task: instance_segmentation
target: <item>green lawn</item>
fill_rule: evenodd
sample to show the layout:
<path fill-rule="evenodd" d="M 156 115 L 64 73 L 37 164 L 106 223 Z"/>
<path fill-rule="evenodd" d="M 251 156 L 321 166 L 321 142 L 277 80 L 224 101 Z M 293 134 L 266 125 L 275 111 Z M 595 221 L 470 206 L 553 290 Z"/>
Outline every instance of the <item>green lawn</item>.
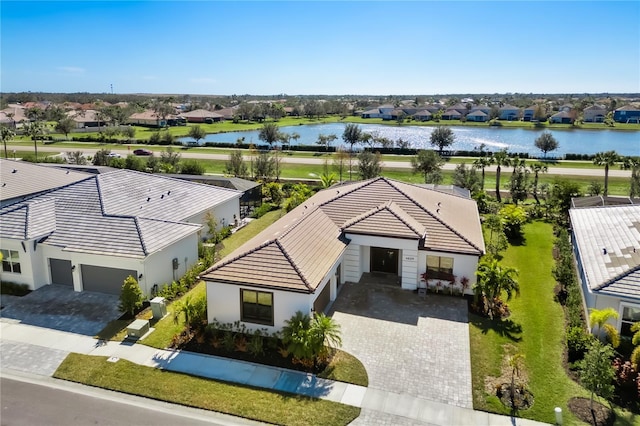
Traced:
<path fill-rule="evenodd" d="M 508 303 L 512 311 L 511 317 L 502 322 L 493 321 L 470 314 L 470 335 L 474 408 L 509 415 L 509 410 L 504 407 L 496 397 L 487 393 L 485 378 L 500 376 L 503 357 L 508 349 L 525 354 L 525 373 L 528 378 L 528 385 L 535 398 L 535 403 L 531 409 L 519 412 L 520 416 L 550 423 L 554 423 L 554 407 L 559 406 L 564 411 L 565 424 L 581 424 L 567 408 L 567 400 L 574 396 L 589 396 L 588 392 L 568 377 L 562 365 L 564 346 L 564 317 L 562 307 L 553 300 L 555 281 L 551 272 L 554 265 L 552 254 L 554 239 L 551 225 L 539 221 L 525 225 L 525 241 L 523 245 L 510 246 L 504 254 L 503 263 L 518 269 L 521 295 Z M 618 424 L 637 424 L 639 417 L 617 409 Z"/>
<path fill-rule="evenodd" d="M 203 409 L 216 411 L 269 423 L 287 425 L 347 425 L 360 414 L 359 408 L 328 401 L 230 384 L 137 365 L 125 360 L 120 360 L 115 363 L 108 362 L 105 357 L 97 357 L 71 353 L 63 362 L 55 373 L 54 377 L 98 387 Z"/>

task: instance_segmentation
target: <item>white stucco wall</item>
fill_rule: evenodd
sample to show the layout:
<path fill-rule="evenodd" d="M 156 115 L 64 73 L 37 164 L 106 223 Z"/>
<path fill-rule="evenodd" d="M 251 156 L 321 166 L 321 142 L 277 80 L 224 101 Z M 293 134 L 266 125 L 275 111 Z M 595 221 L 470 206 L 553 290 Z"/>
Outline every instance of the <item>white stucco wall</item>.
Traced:
<path fill-rule="evenodd" d="M 179 267 L 175 274 L 177 278 L 183 276 L 187 269 L 194 265 L 198 260 L 198 237 L 197 232 L 145 258 L 123 257 L 76 252 L 64 250 L 60 247 L 44 244 L 37 244 L 34 252 L 34 241 L 25 242 L 26 253 L 19 240 L 0 239 L 0 246 L 5 249 L 19 251 L 22 274 L 1 272 L 1 279 L 28 285 L 33 290 L 52 283 L 49 262 L 49 258 L 69 260 L 75 268 L 72 273 L 75 291 L 82 291 L 84 287 L 82 282 L 81 265 L 89 265 L 134 270 L 144 276 L 138 280 L 142 290 L 146 295 L 150 295 L 153 284 L 170 283 L 173 279 L 172 258 L 179 258 Z"/>
<path fill-rule="evenodd" d="M 34 287 L 34 283 L 39 281 L 33 277 L 38 274 L 39 271 L 35 271 L 32 265 L 34 257 L 37 257 L 38 253 L 33 253 L 33 241 L 28 241 L 24 242 L 25 248 L 24 250 L 19 240 L 7 239 L 0 239 L 0 248 L 7 250 L 13 250 L 19 252 L 19 258 L 21 273 L 4 272 L 0 266 L 0 279 L 3 281 L 11 282 L 28 285 L 30 289 L 35 289 L 39 287 Z"/>
<path fill-rule="evenodd" d="M 153 284 L 158 284 L 158 289 L 161 289 L 164 284 L 168 284 L 175 279 L 182 277 L 186 272 L 190 268 L 198 261 L 198 234 L 195 233 L 159 251 L 148 256 L 145 262 L 143 272 L 143 277 L 140 281 L 140 285 L 146 295 L 150 295 Z M 177 258 L 179 265 L 174 275 L 172 263 L 172 258 Z"/>
<path fill-rule="evenodd" d="M 401 285 L 403 289 L 414 290 L 417 288 L 419 280 L 419 250 L 403 249 L 400 253 L 400 261 L 402 266 L 401 273 L 402 278 Z"/>
<path fill-rule="evenodd" d="M 240 295 L 242 289 L 268 292 L 273 293 L 274 321 L 274 325 L 270 326 L 245 322 L 241 322 L 250 330 L 261 329 L 266 328 L 270 333 L 280 331 L 284 325 L 284 321 L 289 319 L 297 310 L 311 316 L 311 310 L 313 305 L 312 301 L 315 295 L 306 294 L 259 288 L 214 282 L 206 281 L 207 299 L 207 317 L 209 324 L 214 320 L 223 323 L 232 323 L 241 319 Z"/>
<path fill-rule="evenodd" d="M 418 275 L 419 275 L 427 271 L 427 255 L 445 257 L 450 257 L 454 259 L 453 266 L 453 274 L 457 276 L 458 283 L 463 276 L 469 279 L 469 287 L 466 289 L 465 294 L 473 295 L 473 286 L 477 283 L 477 278 L 475 274 L 477 268 L 478 260 L 477 256 L 431 251 L 419 251 L 418 256 L 419 263 L 418 266 Z"/>
<path fill-rule="evenodd" d="M 243 193 L 238 193 L 236 198 L 234 198 L 214 207 L 213 209 L 208 209 L 186 219 L 186 222 L 203 225 L 202 233 L 202 237 L 205 237 L 208 231 L 206 216 L 208 212 L 211 212 L 214 216 L 217 222 L 218 229 L 224 226 L 233 225 L 234 221 L 234 214 L 239 221 L 240 219 L 240 205 L 239 200 Z"/>

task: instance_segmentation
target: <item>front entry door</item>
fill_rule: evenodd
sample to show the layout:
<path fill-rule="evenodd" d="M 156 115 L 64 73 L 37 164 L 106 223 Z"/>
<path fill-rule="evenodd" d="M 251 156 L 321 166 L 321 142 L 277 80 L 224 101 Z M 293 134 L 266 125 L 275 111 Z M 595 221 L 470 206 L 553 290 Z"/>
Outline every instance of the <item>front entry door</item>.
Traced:
<path fill-rule="evenodd" d="M 383 272 L 397 275 L 398 271 L 398 264 L 399 250 L 397 249 L 382 248 L 376 247 L 371 247 L 370 251 L 371 255 L 370 263 L 371 265 L 371 272 Z"/>

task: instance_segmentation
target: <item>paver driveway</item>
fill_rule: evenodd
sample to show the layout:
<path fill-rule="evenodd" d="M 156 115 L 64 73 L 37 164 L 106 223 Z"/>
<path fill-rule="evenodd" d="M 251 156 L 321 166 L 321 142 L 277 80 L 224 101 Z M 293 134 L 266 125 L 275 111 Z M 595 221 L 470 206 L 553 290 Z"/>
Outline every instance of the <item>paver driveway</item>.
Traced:
<path fill-rule="evenodd" d="M 385 276 L 376 274 L 365 274 L 360 283 L 345 283 L 331 310 L 333 317 L 341 326 L 343 345 L 342 349 L 352 354 L 362 361 L 369 375 L 369 388 L 405 394 L 472 409 L 472 393 L 469 338 L 466 299 L 430 294 L 424 298 L 411 291 L 402 290 Z"/>
<path fill-rule="evenodd" d="M 89 292 L 75 292 L 69 287 L 53 285 L 47 285 L 21 298 L 12 298 L 0 312 L 0 317 L 19 321 L 25 324 L 92 336 L 96 334 L 110 321 L 118 318 L 121 314 L 118 310 L 119 300 L 118 296 L 106 294 Z"/>

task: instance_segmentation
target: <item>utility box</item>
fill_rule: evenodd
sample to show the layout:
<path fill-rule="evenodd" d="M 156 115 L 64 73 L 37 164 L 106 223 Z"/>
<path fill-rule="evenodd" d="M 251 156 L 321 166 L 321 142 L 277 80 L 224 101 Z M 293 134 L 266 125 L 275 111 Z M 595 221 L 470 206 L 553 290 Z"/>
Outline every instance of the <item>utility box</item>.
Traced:
<path fill-rule="evenodd" d="M 127 328 L 127 337 L 135 339 L 139 339 L 146 334 L 149 330 L 149 321 L 147 320 L 137 319 L 130 324 Z"/>
<path fill-rule="evenodd" d="M 166 305 L 166 301 L 164 297 L 154 297 L 150 302 L 150 304 L 154 320 L 159 320 L 166 316 L 167 312 Z"/>

